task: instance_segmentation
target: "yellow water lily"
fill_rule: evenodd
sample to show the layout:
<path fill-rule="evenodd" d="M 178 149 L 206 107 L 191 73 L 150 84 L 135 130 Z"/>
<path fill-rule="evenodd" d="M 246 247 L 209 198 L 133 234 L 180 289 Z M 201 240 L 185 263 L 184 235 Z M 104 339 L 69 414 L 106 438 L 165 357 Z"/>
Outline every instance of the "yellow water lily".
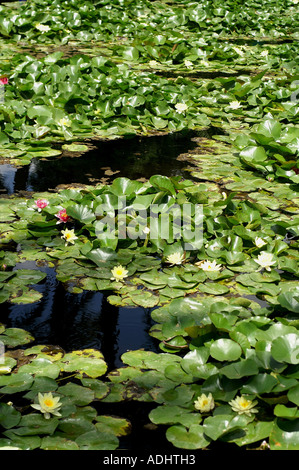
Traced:
<path fill-rule="evenodd" d="M 34 404 L 30 406 L 40 411 L 43 413 L 45 418 L 48 419 L 50 418 L 52 414 L 56 416 L 61 416 L 61 415 L 58 410 L 60 409 L 62 405 L 62 404 L 58 402 L 60 401 L 60 397 L 53 397 L 52 393 L 51 392 L 43 394 L 39 392 L 38 394 L 38 398 L 39 404 Z"/>
<path fill-rule="evenodd" d="M 229 402 L 233 410 L 239 414 L 245 414 L 249 416 L 253 413 L 257 413 L 258 411 L 254 406 L 259 402 L 255 401 L 252 401 L 248 399 L 247 399 L 243 396 L 239 396 L 241 397 L 237 397 Z"/>
<path fill-rule="evenodd" d="M 182 263 L 184 259 L 184 254 L 179 253 L 178 251 L 167 256 L 166 261 L 167 263 L 179 265 L 182 264 Z"/>
<path fill-rule="evenodd" d="M 110 280 L 123 281 L 123 279 L 127 277 L 128 273 L 128 269 L 127 271 L 123 266 L 119 265 L 115 267 L 111 270 L 113 276 Z"/>
<path fill-rule="evenodd" d="M 207 395 L 203 394 L 196 399 L 194 403 L 194 405 L 195 409 L 203 413 L 204 412 L 208 412 L 212 410 L 215 406 L 214 399 L 211 393 L 210 393 Z"/>
<path fill-rule="evenodd" d="M 64 234 L 60 237 L 66 240 L 65 246 L 67 246 L 68 243 L 70 243 L 74 244 L 76 239 L 78 239 L 78 238 L 75 234 L 73 229 L 69 230 L 70 229 L 64 229 L 66 230 L 62 230 L 61 233 Z"/>

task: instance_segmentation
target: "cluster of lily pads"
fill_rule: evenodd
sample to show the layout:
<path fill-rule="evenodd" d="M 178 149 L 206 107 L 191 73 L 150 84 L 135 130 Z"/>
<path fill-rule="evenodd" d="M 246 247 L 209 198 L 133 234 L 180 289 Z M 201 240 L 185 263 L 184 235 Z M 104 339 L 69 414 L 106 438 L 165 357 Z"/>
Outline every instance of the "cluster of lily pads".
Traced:
<path fill-rule="evenodd" d="M 128 1 L 98 2 L 29 0 L 21 5 L 0 6 L 0 32 L 6 45 L 14 44 L 19 52 L 13 57 L 0 45 L 0 69 L 4 98 L 0 104 L 0 151 L 12 164 L 29 164 L 32 158 L 54 157 L 66 150 L 89 148 L 82 145 L 88 139 L 177 131 L 213 126 L 224 132 L 213 139 L 195 138 L 198 146 L 185 157 L 190 164 L 190 180 L 154 175 L 146 183 L 118 177 L 112 183 L 1 199 L 0 230 L 0 303 L 23 304 L 40 302 L 43 294 L 35 287 L 47 277 L 38 267 L 45 264 L 55 269 L 57 278 L 69 292 L 106 291 L 108 301 L 115 306 L 138 306 L 148 309 L 154 324 L 149 333 L 158 342 L 161 352 L 138 350 L 122 354 L 123 367 L 109 371 L 100 350 L 66 351 L 46 345 L 29 345 L 35 339 L 30 332 L 0 324 L 0 360 L 0 448 L 78 450 L 119 448 L 121 438 L 130 432 L 131 424 L 126 418 L 102 414 L 101 405 L 132 402 L 151 403 L 150 422 L 165 429 L 166 439 L 176 448 L 192 450 L 216 448 L 219 441 L 229 447 L 290 450 L 299 448 L 299 391 L 298 276 L 299 272 L 298 109 L 298 72 L 295 21 L 298 14 L 297 0 L 252 2 L 188 2 Z M 182 215 L 186 204 L 190 209 L 187 231 L 177 235 L 173 210 Z M 188 243 L 200 221 L 202 237 Z M 27 269 L 27 261 L 36 262 L 36 269 Z M 160 235 L 167 221 L 168 237 Z M 55 48 L 65 46 L 65 54 Z M 196 208 L 201 207 L 201 219 Z"/>

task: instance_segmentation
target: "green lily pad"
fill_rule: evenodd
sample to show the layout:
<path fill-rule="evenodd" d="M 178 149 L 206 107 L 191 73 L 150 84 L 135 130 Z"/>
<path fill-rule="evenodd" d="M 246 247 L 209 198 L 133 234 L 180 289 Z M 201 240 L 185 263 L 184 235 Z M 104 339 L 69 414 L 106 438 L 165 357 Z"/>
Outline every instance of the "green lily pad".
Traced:
<path fill-rule="evenodd" d="M 209 438 L 205 436 L 203 426 L 194 424 L 188 429 L 181 425 L 177 425 L 169 427 L 166 432 L 166 437 L 174 446 L 178 448 L 191 450 L 200 449 L 204 449 L 208 447 L 211 442 Z"/>
<path fill-rule="evenodd" d="M 210 353 L 213 358 L 222 361 L 234 361 L 238 359 L 242 354 L 242 350 L 239 344 L 229 339 L 223 339 L 216 340 L 211 346 L 210 349 Z"/>

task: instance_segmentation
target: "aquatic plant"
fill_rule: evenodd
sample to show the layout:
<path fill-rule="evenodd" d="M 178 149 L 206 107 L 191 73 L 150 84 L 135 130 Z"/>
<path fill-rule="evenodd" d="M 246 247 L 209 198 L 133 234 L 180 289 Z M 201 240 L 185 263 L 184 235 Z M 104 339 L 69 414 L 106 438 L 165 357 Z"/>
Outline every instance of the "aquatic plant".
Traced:
<path fill-rule="evenodd" d="M 150 405 L 149 423 L 163 427 L 167 441 L 178 449 L 198 450 L 222 445 L 250 449 L 299 450 L 298 371 L 299 256 L 298 251 L 299 220 L 298 163 L 298 52 L 296 22 L 298 15 L 297 2 L 289 0 L 255 2 L 218 1 L 161 3 L 144 0 L 118 1 L 32 0 L 17 6 L 0 5 L 0 84 L 6 89 L 0 108 L 0 151 L 4 160 L 16 165 L 28 165 L 33 159 L 63 157 L 66 152 L 87 152 L 89 139 L 112 140 L 137 135 L 153 135 L 212 127 L 220 132 L 212 138 L 193 137 L 198 146 L 186 156 L 190 179 L 153 175 L 147 182 L 118 177 L 110 183 L 1 198 L 0 225 L 0 304 L 39 304 L 43 296 L 41 285 L 48 278 L 44 266 L 55 269 L 56 279 L 69 293 L 106 292 L 110 305 L 145 308 L 154 325 L 148 331 L 159 347 L 159 353 L 140 349 L 122 354 L 122 367 L 110 371 L 101 351 L 94 349 L 65 351 L 59 346 L 34 344 L 34 335 L 27 331 L 0 324 L 0 449 L 111 450 L 120 448 L 121 440 L 131 432 L 132 422 L 111 412 L 113 405 L 137 403 Z M 36 263 L 29 270 L 26 262 Z"/>

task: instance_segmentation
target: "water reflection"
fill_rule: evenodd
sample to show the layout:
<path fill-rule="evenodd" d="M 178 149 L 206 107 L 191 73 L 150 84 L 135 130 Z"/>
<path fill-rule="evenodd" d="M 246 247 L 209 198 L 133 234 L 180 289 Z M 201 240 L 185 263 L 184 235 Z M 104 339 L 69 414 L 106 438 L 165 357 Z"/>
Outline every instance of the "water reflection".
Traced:
<path fill-rule="evenodd" d="M 8 327 L 21 328 L 31 333 L 35 339 L 35 344 L 53 345 L 60 346 L 66 351 L 88 348 L 95 348 L 102 352 L 110 370 L 123 365 L 120 356 L 128 350 L 135 350 L 141 348 L 145 348 L 159 353 L 155 340 L 149 336 L 148 331 L 152 325 L 150 310 L 141 308 L 119 308 L 110 304 L 107 300 L 107 293 L 84 291 L 78 294 L 67 292 L 64 287 L 56 278 L 55 270 L 50 268 L 37 268 L 48 273 L 43 282 L 33 287 L 43 294 L 41 301 L 30 304 L 15 305 L 7 303 L 1 305 L 1 322 Z M 20 266 L 32 269 L 32 264 L 24 263 Z"/>
<path fill-rule="evenodd" d="M 108 182 L 117 177 L 122 176 L 133 179 L 148 178 L 155 174 L 161 174 L 167 176 L 184 175 L 185 162 L 177 160 L 178 156 L 196 147 L 196 143 L 191 141 L 190 135 L 185 136 L 173 134 L 173 135 L 139 138 L 123 139 L 114 141 L 97 143 L 95 149 L 91 150 L 80 157 L 57 156 L 57 157 L 33 159 L 30 164 L 16 169 L 8 164 L 0 165 L 0 191 L 10 194 L 19 191 L 45 191 L 52 189 L 61 184 L 94 184 L 106 178 Z M 199 134 L 210 137 L 210 132 L 204 131 Z"/>

